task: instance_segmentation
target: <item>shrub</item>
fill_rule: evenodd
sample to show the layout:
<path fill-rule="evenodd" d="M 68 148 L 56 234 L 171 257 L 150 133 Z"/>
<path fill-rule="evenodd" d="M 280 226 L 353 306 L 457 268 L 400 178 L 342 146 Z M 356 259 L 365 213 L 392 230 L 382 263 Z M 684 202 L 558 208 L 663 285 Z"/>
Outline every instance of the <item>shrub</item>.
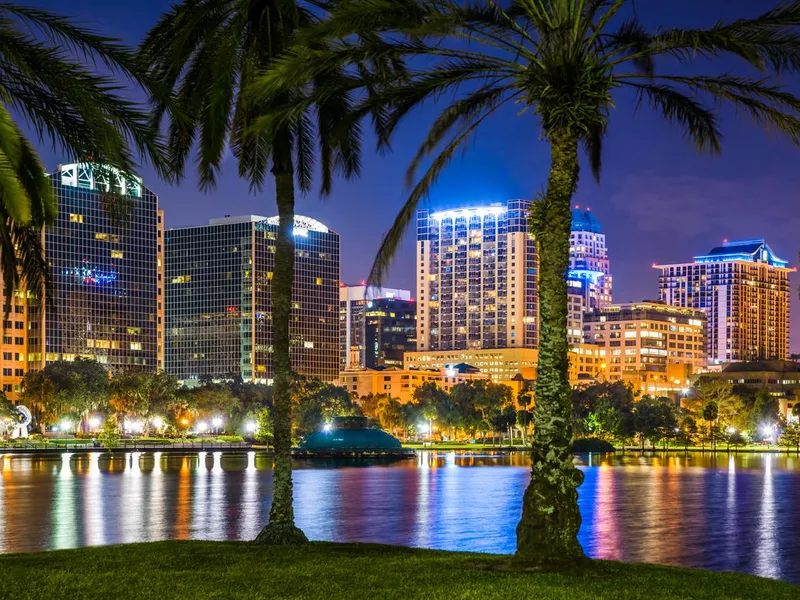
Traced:
<path fill-rule="evenodd" d="M 596 438 L 588 437 L 590 438 L 582 438 L 574 440 L 571 446 L 571 451 L 576 454 L 599 453 L 608 453 L 616 451 L 613 445 L 606 441 Z"/>

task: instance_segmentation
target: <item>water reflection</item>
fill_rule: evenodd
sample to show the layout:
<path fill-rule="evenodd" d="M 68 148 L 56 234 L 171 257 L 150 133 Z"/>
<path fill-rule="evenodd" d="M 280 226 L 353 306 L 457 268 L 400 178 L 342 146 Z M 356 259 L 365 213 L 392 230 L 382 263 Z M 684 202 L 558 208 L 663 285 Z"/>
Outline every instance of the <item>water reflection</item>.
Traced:
<path fill-rule="evenodd" d="M 585 457 L 577 461 L 586 476 L 579 497 L 583 521 L 579 539 L 590 556 L 750 572 L 800 582 L 800 510 L 794 499 L 800 494 L 800 462 L 796 456 L 764 455 L 733 455 L 633 456 Z M 0 456 L 0 551 L 11 552 L 163 539 L 252 539 L 267 520 L 272 486 L 271 457 L 259 452 L 178 454 L 137 452 L 46 456 Z M 390 463 L 379 461 L 296 461 L 294 474 L 297 523 L 314 539 L 375 542 L 491 552 L 513 552 L 523 490 L 528 482 L 528 459 L 525 454 L 420 452 L 415 459 Z"/>

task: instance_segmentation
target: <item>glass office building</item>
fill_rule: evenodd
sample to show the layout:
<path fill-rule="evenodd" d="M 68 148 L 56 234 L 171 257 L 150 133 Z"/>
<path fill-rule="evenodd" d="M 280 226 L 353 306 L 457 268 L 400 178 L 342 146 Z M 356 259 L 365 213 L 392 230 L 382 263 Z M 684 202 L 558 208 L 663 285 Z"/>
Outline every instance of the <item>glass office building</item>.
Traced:
<path fill-rule="evenodd" d="M 32 367 L 60 360 L 73 360 L 78 357 L 94 358 L 114 372 L 124 370 L 157 370 L 160 366 L 163 319 L 163 289 L 159 274 L 161 266 L 163 215 L 159 209 L 157 196 L 143 185 L 140 177 L 127 177 L 109 167 L 80 163 L 60 166 L 51 176 L 58 203 L 57 223 L 44 231 L 45 255 L 51 270 L 51 292 L 42 318 L 37 321 L 37 329 L 43 330 L 45 346 L 43 352 L 32 343 L 29 354 Z M 109 194 L 112 185 L 118 194 Z M 38 342 L 38 336 L 29 335 Z"/>
<path fill-rule="evenodd" d="M 339 291 L 340 357 L 340 370 L 352 368 L 362 368 L 366 365 L 365 329 L 365 311 L 369 305 L 378 300 L 388 300 L 395 299 L 405 301 L 411 301 L 411 292 L 407 290 L 367 286 L 364 280 L 359 285 L 351 286 L 341 283 Z M 411 337 L 415 339 L 415 332 Z M 415 350 L 415 346 L 408 349 Z"/>
<path fill-rule="evenodd" d="M 503 204 L 435 211 L 421 210 L 417 212 L 417 347 L 418 351 L 524 347 L 535 348 L 538 343 L 537 261 L 535 243 L 528 231 L 527 215 L 530 205 L 528 200 L 510 200 Z"/>
<path fill-rule="evenodd" d="M 396 298 L 380 298 L 368 303 L 363 311 L 364 367 L 373 369 L 392 366 L 402 368 L 405 352 L 416 351 L 416 301 Z"/>
<path fill-rule="evenodd" d="M 166 370 L 184 381 L 241 377 L 244 381 L 272 383 L 272 319 L 271 290 L 278 219 L 249 215 L 209 220 L 209 225 L 168 230 L 166 234 L 165 278 L 166 284 Z M 332 382 L 339 373 L 339 236 L 317 220 L 297 215 L 293 230 L 296 244 L 295 273 L 290 329 L 293 371 Z"/>

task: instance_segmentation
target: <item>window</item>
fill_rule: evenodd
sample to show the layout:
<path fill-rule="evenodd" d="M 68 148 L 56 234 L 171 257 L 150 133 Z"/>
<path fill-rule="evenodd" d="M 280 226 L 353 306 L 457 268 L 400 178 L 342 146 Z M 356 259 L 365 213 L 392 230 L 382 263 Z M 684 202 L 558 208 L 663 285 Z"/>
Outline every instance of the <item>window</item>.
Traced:
<path fill-rule="evenodd" d="M 13 356 L 11 352 L 3 352 L 3 360 L 6 361 L 11 361 Z"/>
<path fill-rule="evenodd" d="M 12 368 L 3 368 L 2 371 L 3 376 L 12 376 Z"/>
<path fill-rule="evenodd" d="M 124 256 L 123 252 L 118 250 L 112 250 L 111 253 L 111 258 L 122 259 Z"/>
<path fill-rule="evenodd" d="M 130 349 L 133 350 L 140 350 L 142 349 L 142 345 L 141 342 L 131 342 L 130 345 Z"/>
<path fill-rule="evenodd" d="M 24 338 L 22 337 L 16 337 L 14 338 L 15 342 L 15 345 L 24 345 Z"/>
<path fill-rule="evenodd" d="M 82 214 L 76 214 L 72 213 L 69 217 L 69 221 L 72 223 L 81 223 L 81 225 L 84 221 L 84 218 Z"/>
<path fill-rule="evenodd" d="M 317 286 L 321 286 L 323 283 L 323 282 L 322 278 L 318 277 L 316 279 L 316 284 Z"/>
<path fill-rule="evenodd" d="M 24 375 L 24 369 L 20 368 L 16 368 L 14 372 L 15 376 L 18 377 L 23 377 Z"/>

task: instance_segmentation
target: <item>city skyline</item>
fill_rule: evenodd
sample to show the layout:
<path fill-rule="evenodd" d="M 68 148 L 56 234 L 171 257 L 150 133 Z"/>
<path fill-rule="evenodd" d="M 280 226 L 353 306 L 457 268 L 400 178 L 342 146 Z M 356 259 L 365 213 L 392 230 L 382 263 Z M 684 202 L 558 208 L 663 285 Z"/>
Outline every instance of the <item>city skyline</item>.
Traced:
<path fill-rule="evenodd" d="M 677 263 L 702 254 L 725 239 L 768 238 L 775 251 L 796 267 L 800 238 L 800 213 L 792 208 L 800 191 L 800 177 L 796 173 L 797 150 L 789 142 L 768 136 L 727 107 L 721 111 L 725 142 L 722 156 L 699 155 L 673 127 L 649 110 L 629 118 L 631 97 L 620 94 L 620 110 L 611 113 L 613 124 L 604 143 L 604 173 L 599 185 L 594 182 L 585 161 L 574 204 L 591 208 L 603 225 L 613 263 L 615 303 L 658 298 L 658 281 L 650 265 Z M 432 105 L 413 113 L 418 127 L 403 129 L 388 156 L 373 152 L 371 134 L 365 133 L 362 178 L 352 182 L 336 181 L 330 198 L 319 202 L 317 192 L 297 198 L 297 212 L 314 217 L 340 233 L 342 241 L 342 279 L 351 284 L 366 278 L 381 240 L 405 198 L 403 175 L 437 109 Z M 454 160 L 444 172 L 429 202 L 420 208 L 487 203 L 533 197 L 544 185 L 549 163 L 546 145 L 538 140 L 534 121 L 519 120 L 513 107 L 493 120 L 492 135 L 478 136 L 469 153 Z M 240 179 L 229 151 L 216 189 L 206 194 L 198 190 L 197 176 L 191 167 L 179 187 L 160 182 L 151 167 L 145 166 L 138 173 L 159 196 L 169 228 L 199 225 L 223 214 L 277 214 L 271 185 L 258 194 L 250 193 L 248 183 Z M 709 26 L 718 21 L 754 16 L 767 7 L 748 0 L 676 0 L 670 3 L 637 4 L 638 15 L 648 29 L 666 22 L 679 27 Z M 161 0 L 108 4 L 99 9 L 95 0 L 74 0 L 69 12 L 102 32 L 117 32 L 129 43 L 138 43 L 166 5 Z M 409 231 L 384 285 L 414 290 L 415 235 Z M 39 150 L 48 168 L 70 160 L 44 145 Z M 792 312 L 800 315 L 797 288 L 800 278 L 796 272 L 791 278 Z M 790 350 L 800 353 L 800 320 L 792 324 Z M 64 10 L 59 0 L 42 0 L 36 4 L 57 11 Z M 736 63 L 720 61 L 732 74 L 747 73 Z"/>

